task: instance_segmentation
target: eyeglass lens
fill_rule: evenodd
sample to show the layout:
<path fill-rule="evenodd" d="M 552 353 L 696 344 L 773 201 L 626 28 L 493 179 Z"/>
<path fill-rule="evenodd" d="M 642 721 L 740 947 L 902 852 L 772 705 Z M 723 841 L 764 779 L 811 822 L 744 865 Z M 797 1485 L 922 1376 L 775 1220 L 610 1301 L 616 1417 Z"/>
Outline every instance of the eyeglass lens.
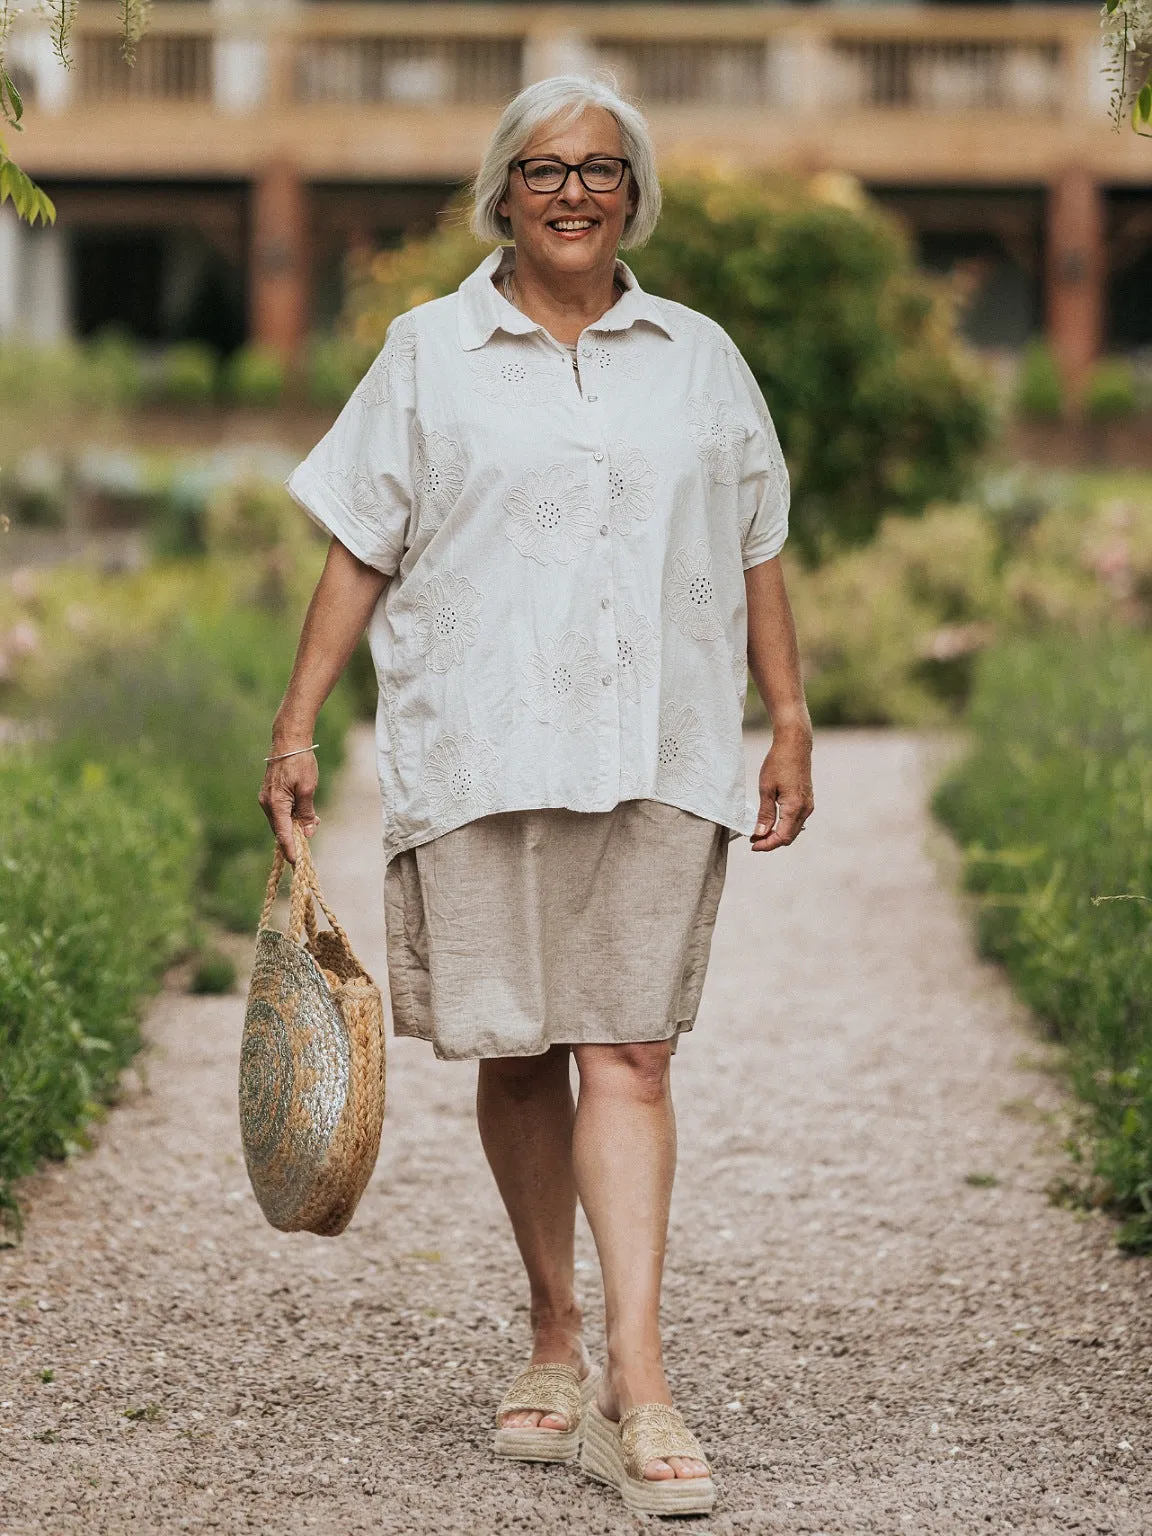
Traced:
<path fill-rule="evenodd" d="M 592 192 L 614 190 L 622 182 L 625 167 L 624 161 L 614 158 L 590 160 L 577 167 L 568 167 L 562 163 L 549 160 L 527 160 L 522 166 L 525 182 L 534 191 L 557 191 L 567 179 L 570 169 L 575 169 L 585 187 Z"/>

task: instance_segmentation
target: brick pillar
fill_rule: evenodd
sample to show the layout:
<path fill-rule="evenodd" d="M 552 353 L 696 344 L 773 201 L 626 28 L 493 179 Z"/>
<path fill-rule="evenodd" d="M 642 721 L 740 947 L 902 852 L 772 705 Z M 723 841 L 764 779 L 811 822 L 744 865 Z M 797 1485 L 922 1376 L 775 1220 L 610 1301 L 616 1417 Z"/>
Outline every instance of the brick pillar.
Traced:
<path fill-rule="evenodd" d="M 286 361 L 294 358 L 307 331 L 307 195 L 298 170 L 289 162 L 278 158 L 266 166 L 253 187 L 249 317 L 251 339 L 278 352 Z"/>
<path fill-rule="evenodd" d="M 1076 400 L 1103 343 L 1104 296 L 1106 264 L 1104 202 L 1100 189 L 1087 171 L 1075 167 L 1064 171 L 1049 188 L 1047 210 L 1047 326 L 1049 339 L 1071 400 Z"/>

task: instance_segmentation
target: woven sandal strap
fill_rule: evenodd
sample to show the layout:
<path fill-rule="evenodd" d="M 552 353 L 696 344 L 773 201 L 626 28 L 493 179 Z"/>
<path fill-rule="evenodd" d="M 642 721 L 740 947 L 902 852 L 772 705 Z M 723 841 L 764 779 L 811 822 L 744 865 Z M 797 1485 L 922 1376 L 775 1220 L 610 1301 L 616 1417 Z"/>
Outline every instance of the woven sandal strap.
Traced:
<path fill-rule="evenodd" d="M 528 1367 L 516 1377 L 502 1399 L 497 1412 L 498 1425 L 505 1413 L 520 1411 L 536 1411 L 559 1414 L 565 1417 L 569 1432 L 578 1427 L 582 1413 L 581 1383 L 578 1374 L 573 1367 L 561 1364 L 540 1364 Z"/>
<path fill-rule="evenodd" d="M 621 1446 L 627 1472 L 635 1479 L 643 1479 L 645 1465 L 654 1460 L 666 1461 L 672 1456 L 696 1459 L 707 1464 L 702 1448 L 676 1409 L 666 1404 L 642 1404 L 631 1409 L 620 1418 Z"/>

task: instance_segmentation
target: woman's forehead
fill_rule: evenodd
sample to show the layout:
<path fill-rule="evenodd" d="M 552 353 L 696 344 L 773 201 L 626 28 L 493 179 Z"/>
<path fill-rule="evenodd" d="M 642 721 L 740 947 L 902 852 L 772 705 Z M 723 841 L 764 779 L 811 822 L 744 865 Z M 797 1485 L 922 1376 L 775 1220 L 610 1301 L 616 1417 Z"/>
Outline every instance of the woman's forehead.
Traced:
<path fill-rule="evenodd" d="M 588 107 L 574 120 L 567 122 L 562 118 L 555 119 L 537 129 L 521 152 L 521 157 L 540 155 L 556 156 L 570 163 L 576 163 L 596 154 L 621 155 L 621 144 L 619 126 L 614 116 L 602 107 Z"/>

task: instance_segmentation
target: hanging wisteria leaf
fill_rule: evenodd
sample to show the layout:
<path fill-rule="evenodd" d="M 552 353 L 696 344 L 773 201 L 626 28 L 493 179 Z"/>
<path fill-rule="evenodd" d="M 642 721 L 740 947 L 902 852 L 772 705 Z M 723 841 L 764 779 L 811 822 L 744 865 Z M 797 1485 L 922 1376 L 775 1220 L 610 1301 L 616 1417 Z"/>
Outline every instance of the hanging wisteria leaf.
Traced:
<path fill-rule="evenodd" d="M 30 224 L 35 224 L 38 220 L 44 224 L 55 223 L 56 209 L 50 198 L 8 156 L 0 144 L 0 206 L 6 201 L 11 202 L 19 218 Z"/>

